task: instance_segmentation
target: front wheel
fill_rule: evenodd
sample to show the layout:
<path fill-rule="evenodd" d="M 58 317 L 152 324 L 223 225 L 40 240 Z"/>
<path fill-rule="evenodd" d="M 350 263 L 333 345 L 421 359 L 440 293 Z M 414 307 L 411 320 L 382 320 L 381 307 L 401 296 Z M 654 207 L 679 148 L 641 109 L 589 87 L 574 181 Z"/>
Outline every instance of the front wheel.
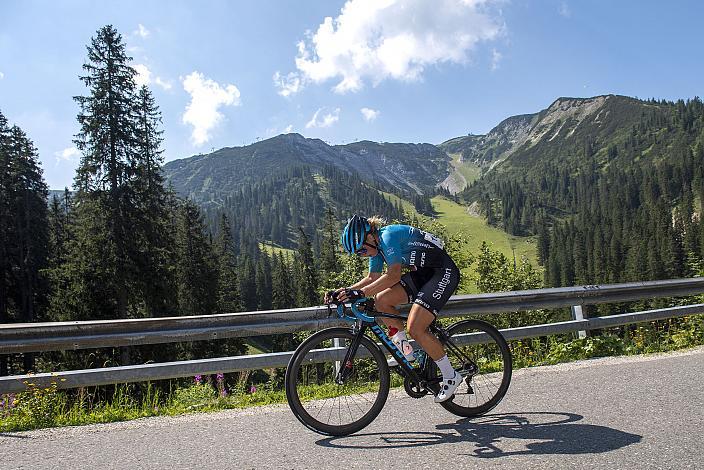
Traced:
<path fill-rule="evenodd" d="M 357 336 L 348 329 L 342 328 L 331 328 L 316 333 L 303 342 L 296 350 L 289 363 L 285 378 L 287 400 L 295 416 L 308 428 L 322 434 L 337 436 L 347 435 L 359 431 L 372 422 L 382 409 L 388 396 L 390 385 L 389 371 L 385 357 L 377 345 L 366 336 L 362 336 L 357 352 L 352 360 L 345 362 L 345 354 Z"/>
<path fill-rule="evenodd" d="M 512 355 L 506 340 L 496 328 L 486 322 L 478 320 L 464 320 L 450 326 L 447 330 L 449 341 L 444 344 L 449 359 L 454 368 L 463 375 L 463 382 L 457 390 L 452 399 L 441 403 L 444 408 L 456 415 L 466 417 L 473 417 L 483 415 L 498 405 L 507 392 L 511 380 L 512 370 Z"/>

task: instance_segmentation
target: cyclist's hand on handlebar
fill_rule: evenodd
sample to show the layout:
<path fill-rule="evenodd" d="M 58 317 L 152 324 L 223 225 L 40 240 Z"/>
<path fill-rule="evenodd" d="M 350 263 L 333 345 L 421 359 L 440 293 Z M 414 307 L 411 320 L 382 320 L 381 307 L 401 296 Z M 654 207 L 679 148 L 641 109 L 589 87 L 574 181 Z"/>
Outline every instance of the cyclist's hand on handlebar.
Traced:
<path fill-rule="evenodd" d="M 339 297 L 340 292 L 344 290 L 344 288 L 338 288 L 338 289 L 325 292 L 324 301 L 325 304 L 336 303 L 339 301 Z"/>
<path fill-rule="evenodd" d="M 341 301 L 354 301 L 366 297 L 363 291 L 359 289 L 344 288 L 338 295 L 338 299 Z"/>

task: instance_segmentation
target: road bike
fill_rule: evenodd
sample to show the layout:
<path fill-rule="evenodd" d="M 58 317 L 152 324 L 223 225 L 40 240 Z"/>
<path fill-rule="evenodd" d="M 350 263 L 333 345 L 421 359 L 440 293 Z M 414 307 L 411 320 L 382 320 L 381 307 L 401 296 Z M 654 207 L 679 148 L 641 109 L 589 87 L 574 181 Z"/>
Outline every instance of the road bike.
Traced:
<path fill-rule="evenodd" d="M 355 433 L 370 424 L 381 411 L 387 399 L 391 385 L 390 369 L 401 375 L 405 392 L 414 399 L 436 394 L 440 389 L 442 377 L 434 361 L 416 344 L 414 353 L 416 357 L 415 366 L 408 361 L 376 321 L 380 318 L 393 318 L 407 321 L 408 315 L 383 313 L 375 310 L 373 298 L 362 298 L 349 305 L 333 302 L 327 305 L 330 316 L 335 306 L 338 317 L 351 323 L 351 328 L 338 327 L 321 330 L 303 341 L 290 359 L 285 376 L 286 396 L 291 409 L 300 422 L 313 431 L 326 435 L 340 436 Z M 510 383 L 512 371 L 512 356 L 507 342 L 496 328 L 480 319 L 461 320 L 443 329 L 435 320 L 429 327 L 429 331 L 437 337 L 443 345 L 453 366 L 465 378 L 452 398 L 440 404 L 448 411 L 462 417 L 476 417 L 486 413 L 498 405 L 506 393 Z M 392 356 L 397 365 L 390 367 L 382 347 Z"/>

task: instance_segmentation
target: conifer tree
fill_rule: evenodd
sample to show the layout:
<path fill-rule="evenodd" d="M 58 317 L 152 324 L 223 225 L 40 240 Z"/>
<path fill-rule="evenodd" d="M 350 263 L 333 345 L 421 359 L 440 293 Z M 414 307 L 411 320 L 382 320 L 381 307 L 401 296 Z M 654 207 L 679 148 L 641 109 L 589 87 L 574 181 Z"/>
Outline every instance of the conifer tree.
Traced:
<path fill-rule="evenodd" d="M 48 255 L 48 224 L 47 187 L 43 179 L 36 148 L 23 131 L 17 125 L 8 129 L 6 120 L 0 113 L 0 225 L 1 262 L 0 268 L 0 321 L 5 322 L 12 319 L 23 322 L 30 322 L 43 319 L 47 292 L 45 278 L 41 272 L 46 266 Z M 24 371 L 33 370 L 33 355 L 24 354 Z M 4 360 L 0 362 L 0 374 L 7 374 L 7 364 Z"/>
<path fill-rule="evenodd" d="M 293 307 L 294 299 L 290 272 L 288 264 L 281 253 L 274 255 L 272 261 L 272 309 L 285 309 Z"/>
<path fill-rule="evenodd" d="M 267 310 L 271 308 L 271 265 L 267 254 L 263 253 L 258 257 L 256 265 L 255 280 L 256 291 L 257 293 L 258 309 L 263 310 Z"/>
<path fill-rule="evenodd" d="M 327 208 L 323 223 L 321 243 L 320 244 L 320 260 L 321 282 L 324 286 L 329 287 L 330 276 L 339 270 L 338 248 L 339 242 L 339 230 L 337 221 L 331 208 Z"/>
<path fill-rule="evenodd" d="M 218 272 L 214 253 L 202 217 L 198 208 L 193 202 L 186 200 L 182 205 L 179 212 L 176 239 L 178 293 L 179 315 L 206 315 L 218 313 Z"/>
<path fill-rule="evenodd" d="M 135 284 L 138 277 L 135 257 L 139 250 L 137 238 L 132 236 L 136 212 L 133 181 L 137 166 L 136 159 L 137 155 L 134 118 L 135 72 L 129 65 L 122 37 L 111 25 L 99 29 L 87 48 L 88 56 L 83 68 L 86 74 L 80 77 L 90 94 L 74 98 L 81 108 L 77 118 L 81 128 L 74 141 L 82 155 L 75 179 L 76 198 L 76 242 L 72 244 L 70 262 L 65 271 L 78 287 L 53 304 L 81 307 L 77 310 L 63 309 L 63 315 L 93 318 L 98 315 L 104 318 L 127 318 L 130 314 L 130 299 L 137 291 Z M 121 361 L 124 365 L 130 361 L 128 348 L 121 348 Z"/>
<path fill-rule="evenodd" d="M 241 311 L 243 307 L 239 291 L 239 284 L 237 276 L 237 266 L 231 232 L 231 226 L 228 218 L 224 212 L 221 216 L 218 234 L 216 241 L 216 250 L 219 267 L 219 279 L 218 310 L 222 313 L 227 313 Z"/>
<path fill-rule="evenodd" d="M 298 248 L 294 260 L 294 279 L 296 283 L 296 303 L 298 307 L 312 306 L 318 303 L 317 286 L 317 273 L 313 261 L 313 254 L 310 241 L 302 227 L 299 228 Z"/>
<path fill-rule="evenodd" d="M 255 278 L 256 274 L 254 265 L 252 259 L 249 254 L 245 253 L 238 261 L 238 276 L 240 287 L 240 293 L 245 311 L 253 311 L 257 309 L 258 305 L 258 301 L 256 289 Z"/>
<path fill-rule="evenodd" d="M 132 229 L 132 236 L 138 240 L 134 255 L 136 267 L 139 273 L 136 279 L 143 297 L 147 316 L 157 316 L 166 314 L 176 308 L 171 293 L 175 288 L 175 280 L 172 275 L 170 250 L 173 245 L 173 231 L 169 225 L 168 202 L 169 195 L 165 187 L 161 167 L 163 160 L 161 120 L 161 114 L 147 86 L 141 86 L 135 99 L 135 154 L 133 158 L 133 175 L 129 185 L 135 201 Z"/>
<path fill-rule="evenodd" d="M 12 189 L 10 167 L 10 130 L 7 120 L 0 111 L 0 196 L 0 240 L 0 323 L 7 323 L 9 319 L 9 305 L 8 301 L 11 270 L 9 260 L 10 239 L 11 235 L 10 229 L 12 220 L 10 197 Z M 6 357 L 3 355 L 0 370 L 0 375 L 7 375 L 7 366 Z"/>

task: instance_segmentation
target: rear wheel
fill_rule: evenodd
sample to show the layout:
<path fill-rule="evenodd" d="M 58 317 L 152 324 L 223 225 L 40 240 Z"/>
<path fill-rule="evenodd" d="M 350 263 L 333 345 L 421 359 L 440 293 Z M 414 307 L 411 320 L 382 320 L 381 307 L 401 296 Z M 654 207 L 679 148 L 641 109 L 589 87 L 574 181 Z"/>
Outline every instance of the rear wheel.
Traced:
<path fill-rule="evenodd" d="M 447 330 L 450 341 L 444 345 L 448 357 L 454 369 L 460 372 L 463 377 L 463 381 L 451 399 L 440 404 L 454 414 L 465 417 L 481 416 L 494 408 L 504 398 L 509 386 L 512 373 L 512 356 L 508 345 L 501 333 L 494 326 L 479 320 L 464 320 L 450 326 Z"/>
<path fill-rule="evenodd" d="M 362 429 L 372 422 L 382 409 L 388 396 L 390 384 L 389 372 L 385 356 L 373 341 L 363 335 L 354 359 L 344 364 L 345 355 L 356 336 L 349 329 L 339 328 L 332 328 L 315 333 L 300 345 L 290 360 L 286 373 L 286 393 L 288 402 L 295 416 L 308 428 L 322 434 L 338 436 L 351 434 Z M 338 373 L 343 368 L 347 375 L 342 382 Z"/>

